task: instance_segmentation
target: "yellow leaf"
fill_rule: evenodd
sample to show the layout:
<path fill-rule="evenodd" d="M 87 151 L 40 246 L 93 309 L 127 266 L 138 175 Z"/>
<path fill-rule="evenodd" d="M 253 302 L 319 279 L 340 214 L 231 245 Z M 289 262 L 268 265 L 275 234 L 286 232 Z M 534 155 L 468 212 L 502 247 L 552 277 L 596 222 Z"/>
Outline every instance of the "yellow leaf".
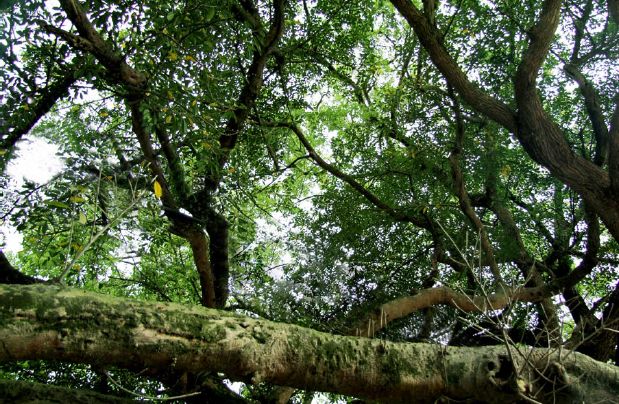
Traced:
<path fill-rule="evenodd" d="M 232 167 L 228 169 L 228 172 L 231 174 L 235 173 L 236 169 L 233 167 Z"/>
<path fill-rule="evenodd" d="M 504 178 L 507 178 L 511 172 L 511 168 L 509 165 L 505 165 L 507 166 L 502 167 L 500 171 L 500 175 Z"/>
<path fill-rule="evenodd" d="M 170 124 L 172 121 L 172 117 L 171 115 L 167 115 L 165 120 L 166 124 Z"/>
<path fill-rule="evenodd" d="M 85 201 L 86 200 L 82 197 L 78 195 L 74 195 L 69 198 L 70 201 L 74 203 L 81 203 Z"/>
<path fill-rule="evenodd" d="M 82 212 L 80 212 L 79 217 L 79 222 L 83 225 L 85 225 L 87 223 L 87 219 L 84 213 Z"/>
<path fill-rule="evenodd" d="M 157 181 L 155 180 L 153 185 L 154 191 L 154 193 L 157 199 L 161 199 L 162 195 L 162 189 L 161 184 Z"/>
<path fill-rule="evenodd" d="M 191 104 L 192 107 L 197 105 L 197 100 L 194 99 Z"/>
<path fill-rule="evenodd" d="M 29 105 L 25 104 L 21 107 L 26 111 L 29 111 L 30 109 Z"/>
<path fill-rule="evenodd" d="M 174 100 L 174 96 L 171 91 L 168 90 L 167 92 L 167 96 L 169 100 Z"/>
<path fill-rule="evenodd" d="M 196 59 L 191 55 L 187 55 L 184 57 L 185 61 L 194 62 Z"/>
<path fill-rule="evenodd" d="M 104 118 L 108 116 L 109 116 L 108 112 L 104 110 L 102 110 L 99 114 L 100 117 Z"/>
<path fill-rule="evenodd" d="M 178 54 L 174 51 L 170 51 L 168 54 L 167 58 L 171 61 L 176 61 L 178 58 Z"/>
<path fill-rule="evenodd" d="M 7 153 L 7 150 L 3 149 L 0 149 L 0 156 L 1 156 Z"/>
<path fill-rule="evenodd" d="M 203 147 L 207 149 L 211 149 L 212 147 L 212 146 L 209 142 L 203 141 L 205 142 L 202 142 Z"/>

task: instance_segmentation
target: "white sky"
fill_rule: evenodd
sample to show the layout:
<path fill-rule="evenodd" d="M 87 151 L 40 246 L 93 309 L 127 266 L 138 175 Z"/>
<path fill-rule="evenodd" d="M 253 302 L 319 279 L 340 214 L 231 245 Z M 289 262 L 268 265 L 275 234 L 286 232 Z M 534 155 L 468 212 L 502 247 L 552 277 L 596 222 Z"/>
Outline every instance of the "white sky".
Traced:
<path fill-rule="evenodd" d="M 22 141 L 18 143 L 17 154 L 10 162 L 7 168 L 7 173 L 11 179 L 10 187 L 7 191 L 18 191 L 24 183 L 24 179 L 32 181 L 38 184 L 42 184 L 48 181 L 62 169 L 63 163 L 61 159 L 57 156 L 58 147 L 42 139 L 29 136 Z M 22 237 L 16 230 L 7 223 L 0 223 L 0 243 L 5 242 L 4 251 L 16 253 L 21 250 Z"/>

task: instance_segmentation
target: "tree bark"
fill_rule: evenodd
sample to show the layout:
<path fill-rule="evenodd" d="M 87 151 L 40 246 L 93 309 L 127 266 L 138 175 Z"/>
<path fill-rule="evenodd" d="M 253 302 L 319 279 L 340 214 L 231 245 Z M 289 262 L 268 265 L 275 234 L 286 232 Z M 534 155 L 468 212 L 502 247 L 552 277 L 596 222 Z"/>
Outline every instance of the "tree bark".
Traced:
<path fill-rule="evenodd" d="M 440 32 L 430 24 L 427 17 L 409 0 L 391 0 L 391 2 L 414 30 L 433 63 L 449 83 L 462 97 L 471 108 L 498 123 L 515 135 L 527 153 L 534 161 L 548 169 L 554 176 L 580 194 L 605 225 L 615 240 L 619 240 L 619 204 L 616 199 L 619 192 L 618 170 L 612 167 L 617 167 L 619 144 L 616 136 L 610 136 L 610 174 L 591 162 L 573 152 L 561 129 L 546 112 L 538 95 L 536 83 L 539 69 L 544 62 L 560 18 L 561 2 L 557 0 L 549 0 L 545 1 L 537 22 L 530 30 L 531 41 L 523 56 L 514 80 L 514 90 L 517 109 L 513 110 L 506 104 L 485 92 L 469 79 L 449 53 L 441 41 Z M 609 2 L 609 9 L 615 5 L 614 0 Z"/>
<path fill-rule="evenodd" d="M 429 344 L 395 343 L 373 339 L 337 336 L 295 326 L 250 318 L 211 309 L 166 303 L 133 301 L 69 288 L 41 285 L 0 285 L 0 320 L 1 362 L 30 359 L 55 360 L 118 366 L 137 371 L 148 369 L 172 369 L 176 372 L 218 371 L 231 379 L 254 383 L 264 382 L 318 391 L 326 391 L 376 400 L 429 403 L 441 398 L 460 400 L 469 399 L 492 403 L 516 402 L 526 396 L 541 402 L 592 402 L 615 399 L 619 394 L 619 373 L 616 367 L 596 361 L 576 352 L 508 346 L 474 348 L 448 347 Z"/>
<path fill-rule="evenodd" d="M 0 283 L 5 284 L 30 284 L 35 283 L 42 282 L 42 280 L 23 274 L 13 267 L 6 257 L 3 251 L 0 249 Z"/>
<path fill-rule="evenodd" d="M 32 107 L 32 112 L 25 118 L 20 120 L 18 124 L 14 125 L 9 124 L 7 125 L 0 121 L 0 149 L 8 150 L 12 149 L 19 140 L 31 130 L 42 117 L 50 111 L 57 101 L 67 95 L 70 87 L 81 77 L 78 66 L 69 66 L 62 76 L 47 87 L 42 91 L 42 95 Z"/>
<path fill-rule="evenodd" d="M 37 383 L 30 383 L 23 381 L 0 380 L 0 397 L 2 397 L 2 402 L 39 403 L 59 403 L 63 402 L 75 404 L 85 404 L 106 403 L 123 404 L 136 403 L 131 399 L 102 394 L 86 390 L 72 389 L 65 387 L 56 386 Z"/>

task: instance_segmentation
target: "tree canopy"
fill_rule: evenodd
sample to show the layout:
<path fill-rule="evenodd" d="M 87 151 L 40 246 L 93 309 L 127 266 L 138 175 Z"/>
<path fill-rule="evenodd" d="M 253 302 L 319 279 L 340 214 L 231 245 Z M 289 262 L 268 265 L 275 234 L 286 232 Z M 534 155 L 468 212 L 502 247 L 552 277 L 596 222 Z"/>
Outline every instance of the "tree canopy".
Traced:
<path fill-rule="evenodd" d="M 316 0 L 139 0 L 5 1 L 0 8 L 0 181 L 4 189 L 0 203 L 2 223 L 15 227 L 24 239 L 21 252 L 0 252 L 0 283 L 35 285 L 0 288 L 3 351 L 0 356 L 1 391 L 72 395 L 71 390 L 47 390 L 35 382 L 106 394 L 83 402 L 153 396 L 213 402 L 275 402 L 311 400 L 313 391 L 329 391 L 330 399 L 465 400 L 553 402 L 562 393 L 577 402 L 618 396 L 619 347 L 619 0 L 558 1 Z M 58 146 L 64 168 L 46 183 L 25 182 L 19 189 L 5 172 L 12 159 L 24 157 L 21 146 L 36 136 Z M 299 346 L 298 364 L 286 347 Z M 180 308 L 177 303 L 219 310 Z M 232 391 L 228 381 L 243 381 Z M 482 386 L 494 391 L 479 397 Z"/>

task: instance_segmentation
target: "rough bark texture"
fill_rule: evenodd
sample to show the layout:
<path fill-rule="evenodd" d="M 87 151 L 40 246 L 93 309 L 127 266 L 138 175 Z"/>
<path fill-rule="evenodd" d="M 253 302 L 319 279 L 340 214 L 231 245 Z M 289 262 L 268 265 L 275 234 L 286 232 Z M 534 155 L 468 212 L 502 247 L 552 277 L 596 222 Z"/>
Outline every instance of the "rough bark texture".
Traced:
<path fill-rule="evenodd" d="M 2 402 L 23 403 L 62 403 L 83 404 L 107 403 L 122 404 L 134 403 L 134 400 L 96 393 L 91 391 L 74 389 L 63 387 L 18 381 L 0 380 L 0 397 Z"/>
<path fill-rule="evenodd" d="M 119 366 L 134 370 L 155 369 L 171 369 L 177 372 L 218 371 L 230 378 L 254 383 L 265 382 L 313 390 L 336 392 L 365 398 L 406 402 L 433 402 L 441 398 L 478 400 L 493 403 L 517 402 L 526 395 L 542 402 L 595 402 L 615 399 L 619 394 L 619 372 L 617 368 L 569 351 L 507 347 L 461 348 L 424 344 L 403 344 L 364 338 L 335 336 L 295 326 L 254 319 L 205 308 L 122 299 L 74 289 L 41 285 L 1 285 L 0 290 L 0 362 L 36 358 Z"/>

